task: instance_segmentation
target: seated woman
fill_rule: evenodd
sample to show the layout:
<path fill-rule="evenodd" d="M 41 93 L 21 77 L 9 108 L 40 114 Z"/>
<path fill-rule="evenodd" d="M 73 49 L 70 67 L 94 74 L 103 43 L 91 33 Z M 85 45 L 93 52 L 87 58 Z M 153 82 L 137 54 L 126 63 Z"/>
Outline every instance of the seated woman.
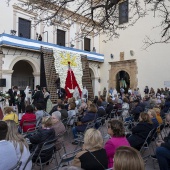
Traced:
<path fill-rule="evenodd" d="M 119 147 L 116 151 L 114 158 L 114 165 L 113 169 L 116 170 L 145 170 L 144 162 L 139 152 L 133 148 L 131 147 L 130 147 L 123 146 Z"/>
<path fill-rule="evenodd" d="M 48 113 L 43 110 L 43 105 L 41 103 L 37 103 L 35 107 L 35 112 L 37 123 L 38 126 L 41 122 L 42 120 L 42 117 L 49 116 L 50 116 Z"/>
<path fill-rule="evenodd" d="M 70 103 L 68 107 L 68 116 L 69 122 L 68 120 L 69 124 L 69 125 L 73 125 L 74 121 L 75 120 L 71 118 L 76 115 L 75 107 L 76 107 L 75 103 Z"/>
<path fill-rule="evenodd" d="M 156 128 L 160 125 L 159 124 L 156 118 L 156 113 L 153 109 L 149 109 L 148 112 L 148 114 L 153 124 L 153 127 Z"/>
<path fill-rule="evenodd" d="M 81 113 L 85 113 L 83 112 L 87 109 L 87 105 L 85 101 L 87 100 L 84 98 L 81 99 L 81 104 L 78 110 L 80 114 Z"/>
<path fill-rule="evenodd" d="M 103 150 L 103 139 L 101 134 L 100 131 L 99 131 L 95 129 L 88 129 L 85 134 L 84 139 L 84 143 L 82 151 L 78 153 L 75 157 L 73 161 L 73 166 L 79 167 L 85 170 L 103 170 L 108 168 L 108 162 L 106 152 L 104 148 Z"/>
<path fill-rule="evenodd" d="M 146 139 L 149 133 L 153 128 L 153 124 L 148 114 L 141 112 L 139 118 L 139 122 L 136 126 L 132 128 L 132 135 L 127 138 L 127 139 L 132 147 L 133 147 L 139 150 Z"/>
<path fill-rule="evenodd" d="M 156 118 L 159 124 L 159 125 L 163 123 L 163 121 L 160 115 L 160 109 L 155 107 L 153 109 L 156 113 Z"/>
<path fill-rule="evenodd" d="M 3 121 L 10 120 L 16 121 L 15 122 L 18 126 L 18 115 L 13 111 L 12 107 L 5 107 L 4 110 L 4 114 Z"/>
<path fill-rule="evenodd" d="M 36 126 L 34 122 L 35 122 L 36 118 L 36 116 L 33 112 L 33 107 L 31 105 L 27 105 L 29 106 L 26 106 L 26 112 L 22 117 L 20 122 L 20 126 L 23 130 L 23 132 L 27 132 L 28 130 L 28 129 L 32 128 L 36 128 L 34 127 Z M 27 125 L 24 125 L 23 127 L 24 121 L 29 121 L 31 122 Z M 32 120 L 32 125 L 31 123 Z"/>
<path fill-rule="evenodd" d="M 97 113 L 97 109 L 95 105 L 93 104 L 92 103 L 88 109 L 88 112 L 82 117 L 80 122 L 78 123 L 81 124 L 75 127 L 73 127 L 72 132 L 73 130 L 74 139 L 78 138 L 77 137 L 77 132 L 84 132 L 86 128 L 88 123 L 91 122 L 92 122 L 98 117 Z M 76 144 L 74 145 L 78 144 L 78 143 L 74 141 L 74 142 L 71 143 L 74 144 Z"/>
<path fill-rule="evenodd" d="M 55 139 L 55 131 L 52 127 L 53 123 L 52 124 L 52 119 L 49 115 L 48 117 L 43 117 L 42 120 L 42 128 L 38 129 L 38 132 L 32 136 L 30 136 L 28 137 L 32 145 L 31 151 L 35 150 L 36 146 L 39 145 L 39 148 L 34 155 L 32 160 L 33 160 L 34 163 L 35 161 L 36 160 L 41 148 L 42 144 L 48 141 Z M 42 156 L 41 161 L 44 162 L 48 161 L 52 156 L 53 152 L 52 150 L 50 153 L 43 153 Z"/>
<path fill-rule="evenodd" d="M 125 136 L 125 130 L 122 122 L 118 120 L 114 120 L 114 119 L 108 122 L 108 133 L 111 137 L 111 139 L 109 139 L 106 143 L 104 148 L 105 148 L 107 154 L 108 162 L 108 168 L 114 167 L 113 166 L 113 161 L 115 153 L 117 148 L 121 146 L 130 146 L 128 141 L 127 140 Z"/>
<path fill-rule="evenodd" d="M 20 160 L 22 163 L 20 169 L 20 170 L 24 170 L 23 169 L 30 155 L 30 153 L 28 145 L 26 141 L 23 137 L 23 136 L 18 133 L 18 128 L 16 124 L 13 120 L 7 120 L 8 130 L 6 138 L 6 140 L 10 141 L 14 145 L 16 152 L 16 154 L 19 162 Z M 32 161 L 30 161 L 27 165 L 25 170 L 31 170 L 32 168 Z"/>

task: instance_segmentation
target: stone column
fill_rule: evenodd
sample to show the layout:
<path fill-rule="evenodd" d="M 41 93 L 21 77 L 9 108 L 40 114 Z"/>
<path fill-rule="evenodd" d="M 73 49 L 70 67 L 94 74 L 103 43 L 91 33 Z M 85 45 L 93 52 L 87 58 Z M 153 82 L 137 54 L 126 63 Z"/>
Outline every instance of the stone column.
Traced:
<path fill-rule="evenodd" d="M 35 72 L 33 73 L 34 77 L 34 90 L 36 86 L 36 85 L 40 85 L 40 72 Z"/>
<path fill-rule="evenodd" d="M 98 92 L 101 91 L 100 88 L 101 85 L 100 84 L 98 80 L 99 80 L 99 77 L 94 77 L 94 88 L 95 86 L 93 93 L 94 91 L 94 96 L 98 96 Z"/>
<path fill-rule="evenodd" d="M 2 70 L 2 78 L 6 79 L 6 87 L 3 87 L 2 91 L 4 92 L 9 90 L 12 86 L 12 74 L 14 70 Z"/>

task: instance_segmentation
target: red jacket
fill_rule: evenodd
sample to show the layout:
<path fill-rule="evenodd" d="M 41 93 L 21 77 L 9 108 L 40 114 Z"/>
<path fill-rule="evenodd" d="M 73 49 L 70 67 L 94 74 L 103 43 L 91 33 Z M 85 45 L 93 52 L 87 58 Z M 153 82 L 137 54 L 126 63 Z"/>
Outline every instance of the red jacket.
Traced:
<path fill-rule="evenodd" d="M 25 113 L 22 117 L 21 122 L 20 120 L 20 125 L 23 130 L 23 132 L 28 132 L 26 131 L 30 128 L 34 128 L 36 125 L 34 122 L 36 121 L 36 115 L 33 113 Z M 33 123 L 32 121 L 32 125 L 30 121 L 29 125 L 24 125 L 23 127 L 23 122 L 27 120 L 35 120 Z"/>

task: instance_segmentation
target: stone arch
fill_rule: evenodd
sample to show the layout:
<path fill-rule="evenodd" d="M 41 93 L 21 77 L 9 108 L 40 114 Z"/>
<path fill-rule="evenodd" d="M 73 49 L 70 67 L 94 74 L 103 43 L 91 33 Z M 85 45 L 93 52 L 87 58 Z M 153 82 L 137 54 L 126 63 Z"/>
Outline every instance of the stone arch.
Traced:
<path fill-rule="evenodd" d="M 109 88 L 111 87 L 115 87 L 116 85 L 116 76 L 120 71 L 124 71 L 128 73 L 129 74 L 130 82 L 130 87 L 133 89 L 137 87 L 137 67 L 136 60 L 124 60 L 126 61 L 121 61 L 109 63 L 111 64 L 111 68 L 109 72 Z"/>
<path fill-rule="evenodd" d="M 93 73 L 94 77 L 97 77 L 97 74 L 95 68 L 89 65 L 89 69 L 91 69 Z"/>
<path fill-rule="evenodd" d="M 9 70 L 13 70 L 14 65 L 19 61 L 23 60 L 28 62 L 31 66 L 33 70 L 33 74 L 36 74 L 40 72 L 40 67 L 36 61 L 32 58 L 27 56 L 17 56 L 19 57 L 15 57 L 12 61 L 9 67 Z"/>

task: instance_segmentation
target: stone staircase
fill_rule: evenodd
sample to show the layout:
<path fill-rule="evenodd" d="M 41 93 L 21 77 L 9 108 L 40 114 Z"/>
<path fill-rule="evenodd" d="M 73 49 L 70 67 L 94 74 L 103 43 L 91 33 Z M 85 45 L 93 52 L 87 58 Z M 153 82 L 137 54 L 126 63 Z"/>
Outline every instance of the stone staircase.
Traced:
<path fill-rule="evenodd" d="M 57 76 L 54 64 L 53 49 L 48 49 L 43 47 L 42 50 L 44 60 L 45 74 L 46 78 L 47 88 L 49 90 L 51 95 L 51 99 L 53 103 L 56 103 L 58 96 L 56 92 L 56 85 L 55 83 Z M 87 58 L 87 56 L 81 56 L 81 58 L 83 69 L 83 73 L 82 82 L 83 86 L 86 86 L 88 93 L 91 98 L 92 101 L 94 98 L 93 90 L 92 85 L 90 74 L 89 65 Z"/>
<path fill-rule="evenodd" d="M 83 74 L 82 81 L 83 86 L 87 86 L 86 87 L 88 91 L 88 96 L 92 97 L 89 99 L 92 100 L 94 99 L 94 96 L 92 84 L 90 73 L 88 59 L 87 61 L 87 56 L 82 55 L 81 58 L 83 70 Z"/>
<path fill-rule="evenodd" d="M 58 96 L 56 92 L 57 88 L 56 90 L 56 86 L 55 82 L 57 78 L 57 76 L 54 63 L 53 51 L 52 49 L 42 48 L 42 49 L 44 60 L 45 74 L 46 78 L 47 88 L 50 92 L 51 97 L 51 101 L 54 103 L 56 103 Z"/>

